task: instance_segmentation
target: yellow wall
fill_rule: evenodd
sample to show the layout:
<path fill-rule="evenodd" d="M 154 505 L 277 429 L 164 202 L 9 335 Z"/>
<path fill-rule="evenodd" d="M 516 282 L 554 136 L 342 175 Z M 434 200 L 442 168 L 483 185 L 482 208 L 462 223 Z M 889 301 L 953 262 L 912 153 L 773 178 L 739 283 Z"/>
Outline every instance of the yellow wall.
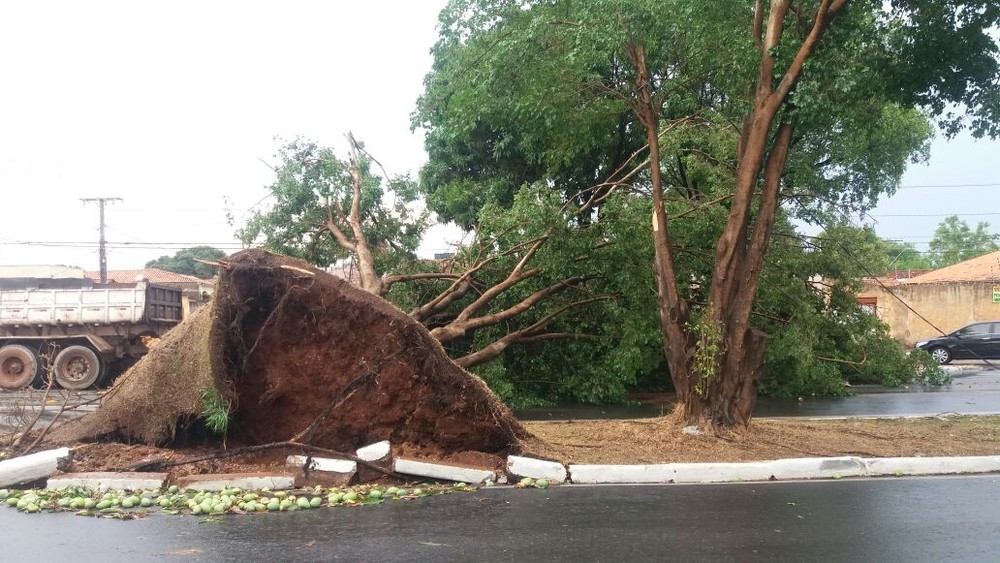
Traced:
<path fill-rule="evenodd" d="M 919 340 L 940 335 L 935 326 L 947 334 L 972 322 L 1000 320 L 1000 303 L 993 303 L 993 283 L 971 283 L 964 283 L 897 285 L 888 288 L 916 312 L 910 310 L 878 284 L 868 282 L 858 297 L 876 297 L 878 316 L 890 326 L 892 336 L 906 346 L 911 347 Z M 921 315 L 934 326 L 922 320 Z"/>

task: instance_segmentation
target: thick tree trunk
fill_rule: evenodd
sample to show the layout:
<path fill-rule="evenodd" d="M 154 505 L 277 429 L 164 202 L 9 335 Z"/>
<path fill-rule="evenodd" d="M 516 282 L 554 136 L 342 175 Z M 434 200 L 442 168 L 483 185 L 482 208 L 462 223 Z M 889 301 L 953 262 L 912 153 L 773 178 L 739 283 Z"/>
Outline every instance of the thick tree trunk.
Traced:
<path fill-rule="evenodd" d="M 693 391 L 691 381 L 691 363 L 694 353 L 692 335 L 688 327 L 689 311 L 687 302 L 680 296 L 672 251 L 672 243 L 665 210 L 661 170 L 660 166 L 661 158 L 659 146 L 659 113 L 652 99 L 645 50 L 642 45 L 628 44 L 625 49 L 637 72 L 635 88 L 638 99 L 633 103 L 633 108 L 646 130 L 650 156 L 649 163 L 652 194 L 652 232 L 654 244 L 654 264 L 657 289 L 660 324 L 663 335 L 663 348 L 675 389 L 679 397 L 688 396 Z"/>
<path fill-rule="evenodd" d="M 753 40 L 760 53 L 760 67 L 751 110 L 744 120 L 737 149 L 738 164 L 729 216 L 718 242 L 707 308 L 693 324 L 685 300 L 679 296 L 663 202 L 663 189 L 660 176 L 659 129 L 660 106 L 652 98 L 644 47 L 630 42 L 624 48 L 636 71 L 632 107 L 646 129 L 649 148 L 653 206 L 653 226 L 658 302 L 666 358 L 686 423 L 717 429 L 749 423 L 756 400 L 756 385 L 763 373 L 767 336 L 750 326 L 750 316 L 760 277 L 760 273 L 776 215 L 781 180 L 789 150 L 793 127 L 782 113 L 789 94 L 802 75 L 805 61 L 811 56 L 832 19 L 847 0 L 820 0 L 809 32 L 780 80 L 775 85 L 774 52 L 783 38 L 785 19 L 791 8 L 791 0 L 772 0 L 766 9 L 764 1 L 757 0 L 752 25 Z"/>

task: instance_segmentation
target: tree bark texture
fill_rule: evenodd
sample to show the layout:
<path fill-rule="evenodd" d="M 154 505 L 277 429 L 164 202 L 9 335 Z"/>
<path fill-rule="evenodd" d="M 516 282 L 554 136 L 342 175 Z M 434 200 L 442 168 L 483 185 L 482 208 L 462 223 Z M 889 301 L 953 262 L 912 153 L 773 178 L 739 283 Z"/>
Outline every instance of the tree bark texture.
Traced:
<path fill-rule="evenodd" d="M 750 315 L 758 287 L 763 261 L 775 220 L 782 177 L 792 139 L 793 123 L 784 111 L 788 96 L 802 75 L 804 63 L 814 51 L 834 15 L 843 7 L 847 0 L 821 0 L 809 33 L 802 41 L 792 62 L 776 82 L 773 51 L 781 41 L 792 0 L 772 0 L 767 10 L 762 0 L 756 1 L 752 25 L 753 41 L 760 54 L 760 66 L 751 111 L 745 116 L 737 148 L 738 162 L 729 216 L 718 241 L 707 306 L 695 324 L 686 302 L 679 294 L 664 206 L 658 144 L 660 107 L 652 95 L 644 47 L 631 43 L 624 48 L 636 71 L 635 97 L 631 105 L 646 129 L 650 153 L 650 176 L 653 198 L 653 230 L 659 310 L 666 358 L 686 423 L 716 429 L 749 424 L 756 399 L 756 386 L 763 373 L 767 336 L 750 325 Z"/>

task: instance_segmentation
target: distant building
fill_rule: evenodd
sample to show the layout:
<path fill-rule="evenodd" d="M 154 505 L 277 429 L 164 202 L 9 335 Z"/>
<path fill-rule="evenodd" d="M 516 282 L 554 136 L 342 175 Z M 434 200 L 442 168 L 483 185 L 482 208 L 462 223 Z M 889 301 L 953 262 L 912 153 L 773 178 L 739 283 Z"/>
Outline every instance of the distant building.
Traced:
<path fill-rule="evenodd" d="M 90 287 L 92 282 L 87 278 L 83 269 L 65 266 L 49 265 L 33 265 L 29 266 L 0 266 L 0 289 L 11 290 L 36 289 L 77 289 Z"/>
<path fill-rule="evenodd" d="M 889 325 L 893 337 L 909 347 L 917 341 L 941 335 L 938 330 L 948 333 L 973 322 L 1000 320 L 1000 252 L 994 252 L 947 267 L 929 271 L 903 279 L 896 279 L 889 277 L 865 280 L 863 291 L 858 294 L 858 302 L 876 314 Z"/>

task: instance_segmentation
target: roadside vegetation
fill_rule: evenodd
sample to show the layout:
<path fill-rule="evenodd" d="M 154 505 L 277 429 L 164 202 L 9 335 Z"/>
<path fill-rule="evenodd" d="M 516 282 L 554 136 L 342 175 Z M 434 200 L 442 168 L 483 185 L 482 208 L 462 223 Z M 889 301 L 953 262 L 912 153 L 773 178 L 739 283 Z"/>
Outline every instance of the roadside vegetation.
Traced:
<path fill-rule="evenodd" d="M 563 401 L 593 403 L 626 402 L 629 391 L 675 390 L 691 423 L 719 429 L 748 422 L 757 393 L 774 396 L 847 395 L 846 383 L 942 383 L 948 379 L 923 353 L 909 354 L 852 298 L 861 278 L 886 273 L 906 253 L 855 222 L 883 196 L 894 193 L 908 163 L 924 161 L 934 129 L 948 136 L 965 129 L 980 137 L 998 134 L 994 86 L 1000 72 L 990 31 L 1000 18 L 991 3 L 942 0 L 907 2 L 830 1 L 722 2 L 703 10 L 685 2 L 623 0 L 594 4 L 453 0 L 440 14 L 440 40 L 411 124 L 424 131 L 429 159 L 417 179 L 390 175 L 391 155 L 372 155 L 349 133 L 346 155 L 307 139 L 286 140 L 277 150 L 271 205 L 236 227 L 241 240 L 356 277 L 361 288 L 389 299 L 430 330 L 456 362 L 480 375 L 509 405 L 520 407 Z M 452 253 L 429 261 L 415 258 L 417 242 L 433 220 L 459 225 L 468 234 Z M 979 234 L 952 221 L 939 235 L 941 260 Z M 800 234 L 803 223 L 823 228 L 816 238 Z"/>

